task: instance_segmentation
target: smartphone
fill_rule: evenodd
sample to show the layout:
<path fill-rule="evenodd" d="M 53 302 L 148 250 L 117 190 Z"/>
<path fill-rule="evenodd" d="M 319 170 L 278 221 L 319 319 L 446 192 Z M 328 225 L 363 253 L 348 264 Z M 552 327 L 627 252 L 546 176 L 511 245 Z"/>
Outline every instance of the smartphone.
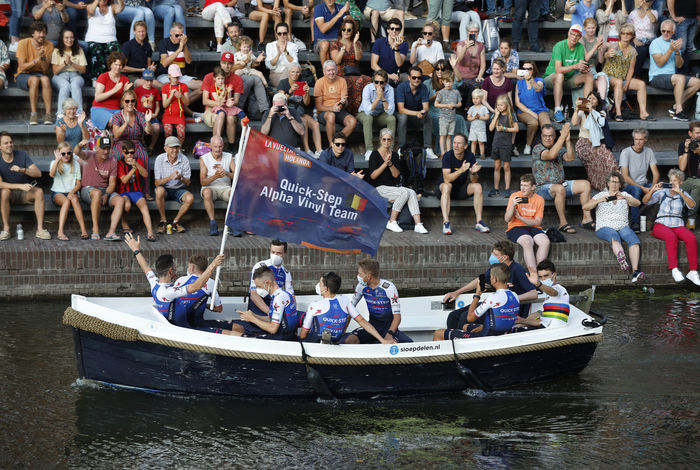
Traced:
<path fill-rule="evenodd" d="M 527 71 L 522 69 L 518 69 L 516 73 L 519 78 L 525 78 L 527 75 Z"/>
<path fill-rule="evenodd" d="M 476 42 L 476 34 L 472 33 L 471 32 L 468 36 L 469 41 Z"/>
<path fill-rule="evenodd" d="M 589 102 L 588 98 L 581 98 L 579 102 L 577 104 L 577 110 L 582 111 L 587 111 Z"/>
<path fill-rule="evenodd" d="M 520 200 L 519 204 L 525 204 L 529 203 L 529 198 L 527 197 L 521 197 Z"/>
<path fill-rule="evenodd" d="M 306 86 L 306 82 L 300 81 L 298 82 L 296 82 L 296 84 L 298 88 L 294 91 L 294 95 L 304 95 L 305 93 L 304 89 L 302 89 Z"/>
<path fill-rule="evenodd" d="M 617 197 L 615 196 L 609 196 L 605 199 L 609 202 L 617 200 Z"/>
<path fill-rule="evenodd" d="M 662 188 L 669 189 L 671 189 L 673 187 L 671 183 L 662 183 Z"/>

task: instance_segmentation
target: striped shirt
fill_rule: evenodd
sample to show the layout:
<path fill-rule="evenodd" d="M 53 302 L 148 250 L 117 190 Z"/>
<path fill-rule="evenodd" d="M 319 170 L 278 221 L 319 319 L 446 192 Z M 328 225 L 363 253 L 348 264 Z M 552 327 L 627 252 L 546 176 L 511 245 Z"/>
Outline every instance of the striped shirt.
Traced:
<path fill-rule="evenodd" d="M 569 297 L 568 291 L 562 286 L 558 284 L 550 286 L 559 293 L 555 296 L 550 296 L 545 293 L 546 297 L 543 303 L 543 309 L 541 323 L 543 326 L 548 328 L 566 326 L 568 319 L 570 310 Z"/>
<path fill-rule="evenodd" d="M 137 169 L 126 184 L 122 182 L 121 178 L 126 175 L 131 171 L 131 168 L 122 157 L 118 162 L 119 193 L 132 192 L 139 192 L 143 193 L 143 178 Z M 135 157 L 136 163 L 142 167 L 144 167 L 143 160 L 139 157 Z"/>

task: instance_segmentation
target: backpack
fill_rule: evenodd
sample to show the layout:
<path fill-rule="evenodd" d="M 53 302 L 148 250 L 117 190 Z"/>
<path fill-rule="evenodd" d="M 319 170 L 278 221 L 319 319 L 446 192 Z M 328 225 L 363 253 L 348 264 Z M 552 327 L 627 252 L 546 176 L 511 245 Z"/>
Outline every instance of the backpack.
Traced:
<path fill-rule="evenodd" d="M 696 107 L 694 116 L 694 120 L 700 120 L 700 92 L 698 92 L 697 95 L 696 103 Z"/>
<path fill-rule="evenodd" d="M 482 35 L 484 47 L 487 52 L 491 52 L 499 48 L 500 40 L 499 30 L 498 25 L 496 19 L 487 19 L 482 22 Z"/>
<path fill-rule="evenodd" d="M 424 181 L 427 169 L 427 163 L 425 151 L 421 145 L 414 142 L 408 142 L 401 147 L 400 152 L 400 165 L 399 169 L 401 174 L 401 185 L 414 190 L 417 195 L 423 194 L 424 190 Z"/>

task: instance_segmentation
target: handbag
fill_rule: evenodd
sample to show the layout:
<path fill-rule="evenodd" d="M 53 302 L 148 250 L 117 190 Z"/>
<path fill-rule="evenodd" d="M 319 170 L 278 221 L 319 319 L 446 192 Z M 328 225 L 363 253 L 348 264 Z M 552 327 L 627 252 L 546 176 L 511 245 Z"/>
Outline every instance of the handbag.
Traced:
<path fill-rule="evenodd" d="M 425 76 L 429 76 L 433 74 L 434 68 L 433 64 L 432 64 L 427 60 L 423 60 L 416 65 L 421 69 L 422 73 Z"/>
<path fill-rule="evenodd" d="M 498 49 L 500 42 L 500 37 L 498 25 L 496 19 L 487 19 L 482 22 L 482 33 L 483 43 L 486 51 L 490 52 Z"/>
<path fill-rule="evenodd" d="M 343 74 L 346 76 L 357 76 L 361 75 L 361 72 L 359 68 L 360 67 L 347 65 L 343 67 Z"/>

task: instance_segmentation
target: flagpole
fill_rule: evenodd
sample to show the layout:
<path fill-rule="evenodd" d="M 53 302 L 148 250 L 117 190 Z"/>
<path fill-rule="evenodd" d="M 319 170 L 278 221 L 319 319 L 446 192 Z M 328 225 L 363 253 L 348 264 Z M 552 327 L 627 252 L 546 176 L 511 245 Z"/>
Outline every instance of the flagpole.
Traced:
<path fill-rule="evenodd" d="M 236 157 L 235 174 L 232 183 L 230 195 L 228 201 L 225 221 L 228 216 L 239 177 L 242 164 L 244 157 L 244 150 L 247 144 L 249 134 L 251 129 L 247 118 L 243 118 L 242 123 L 243 128 L 239 144 L 239 149 Z M 217 266 L 216 270 L 214 286 L 210 301 L 210 310 L 213 310 L 219 283 L 221 266 Z M 223 254 L 228 235 L 228 225 L 224 223 L 223 235 L 219 254 Z"/>

